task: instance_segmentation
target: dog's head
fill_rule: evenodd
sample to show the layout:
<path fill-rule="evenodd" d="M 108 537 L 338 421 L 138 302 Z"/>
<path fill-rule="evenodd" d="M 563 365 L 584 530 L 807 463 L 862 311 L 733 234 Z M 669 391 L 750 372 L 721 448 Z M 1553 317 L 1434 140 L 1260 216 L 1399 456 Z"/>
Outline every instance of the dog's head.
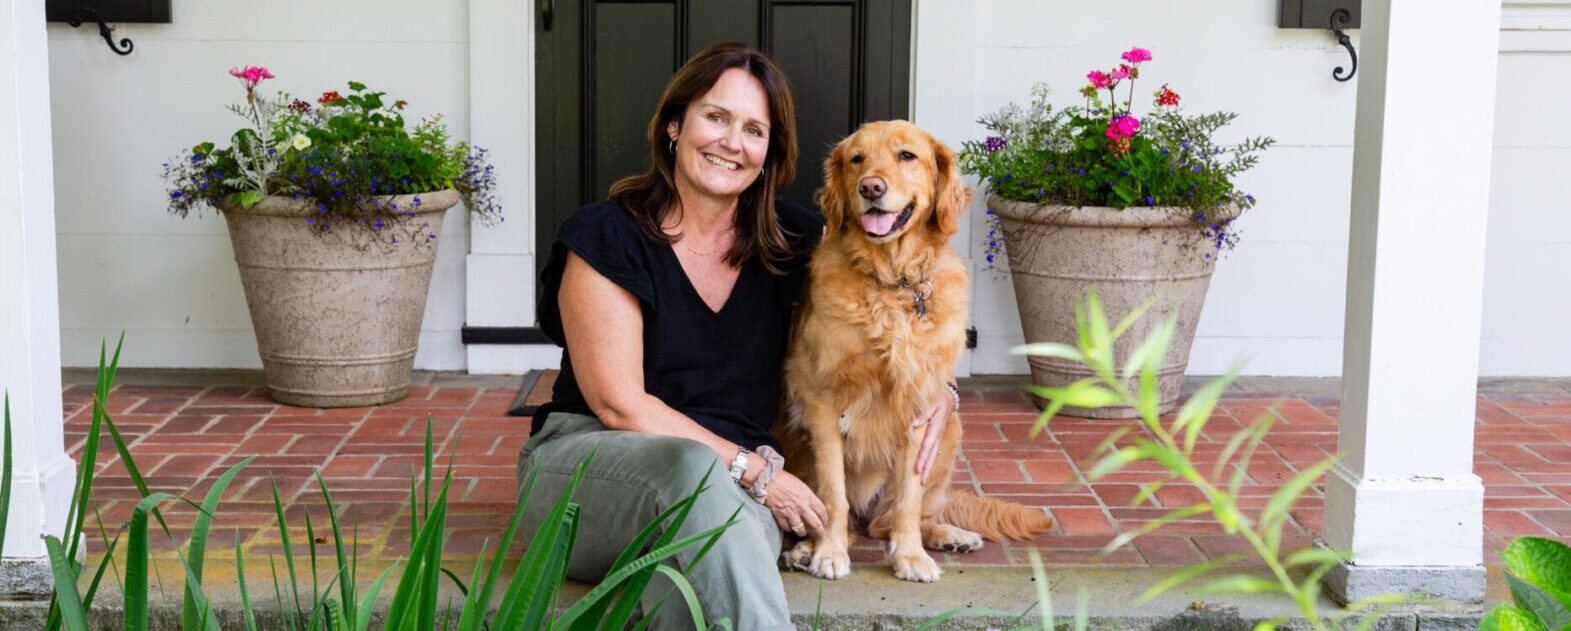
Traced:
<path fill-rule="evenodd" d="M 969 202 L 970 194 L 963 183 L 954 152 L 915 125 L 904 121 L 885 121 L 866 124 L 838 144 L 824 165 L 824 184 L 817 194 L 817 202 L 826 218 L 830 235 L 846 229 L 857 231 L 876 244 L 892 242 L 911 232 L 914 226 L 928 225 L 946 237 L 958 231 L 960 213 Z"/>

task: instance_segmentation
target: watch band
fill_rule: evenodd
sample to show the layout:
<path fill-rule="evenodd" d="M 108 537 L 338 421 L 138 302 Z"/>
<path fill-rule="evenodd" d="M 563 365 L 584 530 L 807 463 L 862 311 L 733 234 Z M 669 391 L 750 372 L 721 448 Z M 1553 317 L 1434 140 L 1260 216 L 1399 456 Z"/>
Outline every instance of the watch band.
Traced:
<path fill-rule="evenodd" d="M 729 471 L 731 479 L 738 485 L 742 485 L 742 479 L 747 467 L 749 456 L 753 453 L 744 447 L 739 447 L 738 452 L 729 465 Z"/>

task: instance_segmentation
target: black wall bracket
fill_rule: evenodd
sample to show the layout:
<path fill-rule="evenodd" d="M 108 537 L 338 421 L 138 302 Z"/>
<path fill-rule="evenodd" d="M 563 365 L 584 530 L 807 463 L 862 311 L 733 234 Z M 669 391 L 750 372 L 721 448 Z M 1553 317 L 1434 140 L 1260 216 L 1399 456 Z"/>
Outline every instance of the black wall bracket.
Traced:
<path fill-rule="evenodd" d="M 1279 28 L 1329 29 L 1338 44 L 1346 50 L 1351 60 L 1350 68 L 1336 67 L 1332 73 L 1333 78 L 1340 83 L 1350 81 L 1357 72 L 1357 53 L 1346 30 L 1360 27 L 1360 0 L 1279 0 Z"/>
<path fill-rule="evenodd" d="M 73 15 L 64 21 L 75 29 L 85 23 L 96 23 L 100 34 L 110 49 L 120 56 L 130 55 L 134 48 L 133 42 L 127 38 L 121 38 L 117 45 L 112 36 L 114 28 L 101 19 L 96 10 L 82 5 L 71 9 Z"/>

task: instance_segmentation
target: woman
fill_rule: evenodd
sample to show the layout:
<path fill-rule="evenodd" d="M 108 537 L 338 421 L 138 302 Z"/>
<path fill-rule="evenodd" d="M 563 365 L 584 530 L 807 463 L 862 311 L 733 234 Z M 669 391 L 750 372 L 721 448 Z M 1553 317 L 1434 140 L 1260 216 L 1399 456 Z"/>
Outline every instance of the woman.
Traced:
<path fill-rule="evenodd" d="M 609 200 L 582 208 L 562 225 L 541 280 L 540 322 L 545 332 L 565 350 L 552 401 L 537 412 L 531 438 L 520 454 L 519 488 L 532 472 L 536 475 L 533 499 L 525 512 L 525 531 L 532 533 L 581 463 L 594 452 L 589 471 L 576 493 L 582 525 L 567 572 L 575 580 L 598 582 L 636 532 L 667 508 L 709 481 L 677 536 L 697 533 L 722 523 L 741 507 L 741 522 L 730 528 L 697 567 L 687 568 L 697 548 L 677 557 L 711 620 L 728 618 L 737 629 L 793 629 L 776 565 L 783 530 L 802 536 L 821 534 L 826 507 L 801 480 L 785 472 L 771 428 L 778 414 L 782 367 L 794 302 L 805 279 L 807 258 L 823 231 L 817 213 L 775 197 L 793 180 L 797 152 L 793 102 L 785 76 L 767 56 L 736 44 L 721 44 L 700 52 L 672 76 L 648 129 L 650 170 L 615 183 Z M 665 597 L 651 629 L 692 627 L 690 615 L 662 577 L 645 594 L 645 611 Z"/>

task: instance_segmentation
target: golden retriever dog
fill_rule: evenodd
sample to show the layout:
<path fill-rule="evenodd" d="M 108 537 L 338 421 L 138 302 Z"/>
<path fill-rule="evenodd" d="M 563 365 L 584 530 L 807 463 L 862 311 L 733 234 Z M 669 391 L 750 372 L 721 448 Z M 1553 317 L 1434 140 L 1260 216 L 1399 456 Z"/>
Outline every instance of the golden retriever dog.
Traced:
<path fill-rule="evenodd" d="M 854 516 L 875 539 L 888 539 L 887 559 L 900 580 L 936 582 L 942 570 L 924 548 L 962 552 L 980 549 L 984 539 L 1025 538 L 1050 528 L 1053 521 L 1039 510 L 950 490 L 950 476 L 963 431 L 958 414 L 950 413 L 926 484 L 914 470 L 925 428 L 911 426 L 920 413 L 951 395 L 947 388 L 964 347 L 970 282 L 962 259 L 947 245 L 971 196 L 964 185 L 954 152 L 908 121 L 889 121 L 866 124 L 836 146 L 824 167 L 824 184 L 816 198 L 828 225 L 814 257 L 785 367 L 787 417 L 783 433 L 788 468 L 814 488 L 829 511 L 823 539 L 802 541 L 783 555 L 785 564 L 831 580 L 849 575 L 849 526 Z"/>

